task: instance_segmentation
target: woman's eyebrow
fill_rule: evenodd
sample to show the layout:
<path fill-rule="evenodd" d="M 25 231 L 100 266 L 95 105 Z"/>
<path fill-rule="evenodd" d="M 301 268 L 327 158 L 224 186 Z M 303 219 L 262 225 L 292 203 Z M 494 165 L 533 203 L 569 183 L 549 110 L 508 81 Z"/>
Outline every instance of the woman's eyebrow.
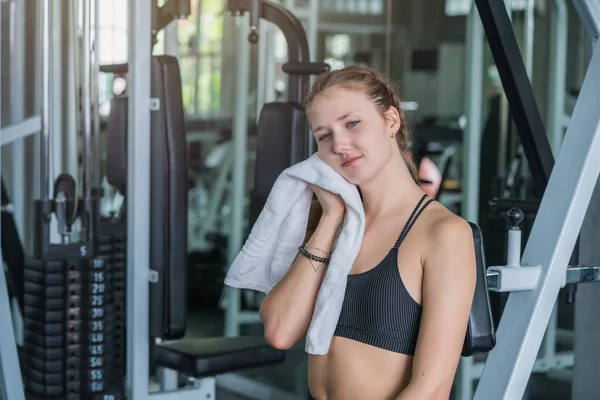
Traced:
<path fill-rule="evenodd" d="M 344 114 L 340 116 L 335 120 L 340 121 L 357 112 L 353 111 L 345 113 Z M 326 129 L 326 126 L 322 125 L 320 126 L 319 126 L 315 129 L 313 129 L 313 132 L 318 132 L 319 130 Z"/>

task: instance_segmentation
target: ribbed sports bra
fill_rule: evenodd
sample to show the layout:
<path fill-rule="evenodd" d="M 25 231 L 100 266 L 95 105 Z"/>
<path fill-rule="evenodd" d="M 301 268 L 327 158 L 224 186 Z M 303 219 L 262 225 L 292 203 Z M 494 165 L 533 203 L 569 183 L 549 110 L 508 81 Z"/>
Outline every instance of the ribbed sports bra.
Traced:
<path fill-rule="evenodd" d="M 394 246 L 377 266 L 365 272 L 349 275 L 342 309 L 334 335 L 354 340 L 380 348 L 391 351 L 414 356 L 419 330 L 422 311 L 422 306 L 414 300 L 405 287 L 398 269 L 398 249 L 414 224 L 425 208 L 435 200 L 431 199 L 423 204 L 428 195 L 424 195 L 416 206 L 399 236 Z"/>

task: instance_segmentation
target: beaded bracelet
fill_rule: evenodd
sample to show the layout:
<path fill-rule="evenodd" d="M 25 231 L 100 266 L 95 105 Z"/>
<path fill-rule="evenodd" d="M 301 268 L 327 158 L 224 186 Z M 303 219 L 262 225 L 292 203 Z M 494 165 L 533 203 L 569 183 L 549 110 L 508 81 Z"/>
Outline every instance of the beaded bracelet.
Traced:
<path fill-rule="evenodd" d="M 312 260 L 323 263 L 327 265 L 329 264 L 330 260 L 330 258 L 326 258 L 317 256 L 311 253 L 306 250 L 305 246 L 298 246 L 298 251 L 304 256 L 311 260 Z"/>

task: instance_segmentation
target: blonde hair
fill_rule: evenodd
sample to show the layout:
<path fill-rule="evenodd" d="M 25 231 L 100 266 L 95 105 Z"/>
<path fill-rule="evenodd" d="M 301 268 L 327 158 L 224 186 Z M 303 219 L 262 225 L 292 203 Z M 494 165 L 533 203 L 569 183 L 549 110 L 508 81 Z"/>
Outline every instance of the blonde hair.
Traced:
<path fill-rule="evenodd" d="M 400 100 L 395 87 L 392 82 L 383 75 L 370 68 L 352 65 L 338 70 L 329 71 L 318 76 L 312 86 L 310 91 L 304 99 L 304 104 L 307 114 L 315 97 L 319 94 L 332 87 L 339 87 L 353 90 L 362 91 L 371 99 L 382 115 L 392 107 L 397 110 L 400 118 L 400 129 L 395 133 L 395 137 L 403 158 L 415 182 L 419 182 L 417 168 L 412 158 L 409 154 L 408 149 L 409 140 L 411 136 L 409 125 L 404 111 L 400 106 Z"/>

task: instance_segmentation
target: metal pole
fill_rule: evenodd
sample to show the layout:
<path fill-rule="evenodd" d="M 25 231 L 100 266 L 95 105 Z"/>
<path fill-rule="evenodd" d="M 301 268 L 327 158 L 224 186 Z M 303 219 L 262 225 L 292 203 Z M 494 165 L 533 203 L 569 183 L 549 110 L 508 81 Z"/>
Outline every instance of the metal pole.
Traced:
<path fill-rule="evenodd" d="M 554 155 L 557 156 L 562 142 L 564 125 L 567 58 L 568 24 L 568 17 L 567 8 L 564 0 L 554 0 L 551 12 L 550 29 L 551 33 L 550 42 L 549 82 L 547 122 L 549 138 Z"/>
<path fill-rule="evenodd" d="M 70 0 L 68 4 L 68 52 L 66 69 L 68 72 L 66 77 L 67 81 L 66 102 L 67 110 L 65 127 L 66 135 L 66 142 L 65 151 L 68 156 L 67 167 L 67 171 L 79 181 L 78 170 L 78 156 L 79 152 L 78 139 L 78 133 L 80 110 L 79 104 L 80 97 L 78 89 L 78 82 L 80 82 L 80 69 L 81 63 L 79 63 L 80 48 L 78 38 L 78 0 Z"/>
<path fill-rule="evenodd" d="M 90 50 L 90 62 L 91 76 L 90 81 L 91 111 L 93 116 L 92 137 L 91 143 L 93 143 L 93 147 L 90 151 L 90 161 L 92 164 L 92 169 L 90 173 L 92 188 L 100 188 L 101 184 L 101 175 L 100 171 L 101 151 L 100 128 L 99 99 L 99 76 L 100 72 L 99 49 L 99 0 L 91 0 L 91 32 Z"/>
<path fill-rule="evenodd" d="M 24 114 L 25 103 L 24 99 L 25 87 L 25 17 L 25 0 L 13 0 L 10 9 L 10 69 L 9 73 L 10 79 L 10 124 L 16 124 L 24 120 Z M 26 190 L 25 167 L 25 141 L 22 139 L 10 144 L 12 163 L 11 173 L 12 177 L 12 198 L 14 204 L 25 205 Z M 25 213 L 26 207 L 16 207 L 13 212 L 15 223 L 22 238 L 26 238 Z"/>
<path fill-rule="evenodd" d="M 532 78 L 533 63 L 534 53 L 534 42 L 535 20 L 535 0 L 527 0 L 527 3 L 525 15 L 525 61 L 525 65 L 528 77 Z"/>
<path fill-rule="evenodd" d="M 551 25 L 549 75 L 548 110 L 547 124 L 549 137 L 554 156 L 557 157 L 562 142 L 566 83 L 568 18 L 566 6 L 563 0 L 554 0 L 554 6 L 551 12 Z M 550 363 L 555 356 L 556 351 L 558 316 L 558 301 L 551 315 L 549 324 L 543 341 L 544 357 Z"/>
<path fill-rule="evenodd" d="M 92 33 L 91 19 L 92 15 L 93 0 L 84 0 L 82 5 L 83 23 L 82 36 L 83 40 L 82 53 L 81 96 L 83 120 L 84 160 L 84 198 L 90 198 L 93 184 L 92 129 L 92 70 L 92 45 L 91 41 Z"/>
<path fill-rule="evenodd" d="M 463 153 L 469 157 L 463 157 L 463 165 L 464 187 L 463 192 L 464 218 L 477 224 L 479 208 L 479 173 L 480 145 L 483 127 L 482 118 L 483 90 L 482 86 L 484 70 L 483 60 L 484 56 L 484 36 L 482 24 L 476 7 L 472 7 L 467 20 L 466 51 L 465 75 L 467 78 L 465 91 L 466 95 L 466 102 L 465 109 L 467 120 Z"/>
<path fill-rule="evenodd" d="M 24 100 L 25 86 L 24 74 L 25 68 L 25 4 L 23 0 L 14 0 L 10 5 L 10 62 L 9 66 L 10 88 L 10 124 L 20 123 L 24 118 L 24 110 L 25 104 Z M 10 153 L 11 165 L 10 171 L 12 186 L 12 200 L 14 204 L 24 205 L 29 203 L 26 201 L 25 154 L 25 141 L 23 137 L 11 144 L 8 148 Z M 25 225 L 25 213 L 28 208 L 22 206 L 13 208 L 13 217 L 17 231 L 21 239 L 24 239 L 31 229 Z M 15 334 L 18 344 L 22 345 L 24 340 L 23 333 L 23 318 L 20 308 L 13 305 L 13 321 L 15 325 Z"/>
<path fill-rule="evenodd" d="M 233 148 L 234 158 L 232 174 L 231 215 L 231 229 L 228 244 L 228 266 L 232 263 L 243 244 L 244 234 L 243 222 L 245 202 L 247 157 L 248 94 L 249 88 L 249 71 L 248 64 L 250 60 L 250 44 L 247 37 L 249 19 L 246 13 L 245 15 L 236 18 L 237 31 L 236 50 L 237 55 L 236 76 L 236 95 L 233 122 Z M 227 298 L 224 333 L 228 337 L 239 336 L 240 294 L 240 289 L 227 288 L 228 293 Z"/>
<path fill-rule="evenodd" d="M 53 1 L 51 8 L 51 18 L 50 16 L 52 34 L 51 38 L 52 42 L 51 73 L 52 73 L 51 88 L 52 97 L 51 106 L 51 114 L 52 134 L 50 142 L 50 163 L 49 178 L 51 183 L 59 173 L 63 172 L 63 168 L 65 156 L 62 145 L 64 140 L 63 118 L 64 112 L 63 79 L 64 73 L 62 29 L 62 23 L 63 17 L 61 1 Z M 52 235 L 57 239 L 61 238 L 56 229 L 52 229 Z"/>
<path fill-rule="evenodd" d="M 307 38 L 309 47 L 310 59 L 311 62 L 315 62 L 317 58 L 317 53 L 319 25 L 319 0 L 309 0 L 309 14 Z M 316 151 L 315 147 L 316 143 L 313 137 L 312 132 L 309 127 L 308 142 L 308 151 L 310 156 Z M 310 86 L 314 81 L 316 76 L 311 76 L 309 82 Z M 309 89 L 307 88 L 307 93 Z"/>
<path fill-rule="evenodd" d="M 128 205 L 127 222 L 127 349 L 126 397 L 130 400 L 148 399 L 149 371 L 149 313 L 150 193 L 150 139 L 151 67 L 151 29 L 152 11 L 146 0 L 128 0 L 128 31 L 129 35 L 128 46 L 129 77 L 128 82 L 128 152 L 127 201 Z"/>
<path fill-rule="evenodd" d="M 467 78 L 465 86 L 466 99 L 465 110 L 467 125 L 463 142 L 463 153 L 469 157 L 463 157 L 463 217 L 474 223 L 478 223 L 480 185 L 479 184 L 480 153 L 481 139 L 483 127 L 482 120 L 483 88 L 482 88 L 484 69 L 484 36 L 482 24 L 476 7 L 472 6 L 467 18 L 465 74 Z M 472 370 L 474 362 L 472 358 L 464 358 L 460 360 L 457 376 L 457 400 L 471 400 L 473 396 Z"/>
<path fill-rule="evenodd" d="M 25 400 L 23 384 L 19 362 L 12 318 L 11 307 L 5 273 L 0 273 L 0 317 L 4 322 L 4 327 L 0 332 L 0 398 L 6 399 Z M 2 16 L 0 12 L 0 33 L 1 27 Z M 1 153 L 0 151 L 0 176 L 1 174 Z M 0 97 L 0 111 L 2 106 Z M 1 91 L 1 79 L 0 81 L 0 93 Z M 1 64 L 0 66 L 0 77 L 1 75 Z M 0 257 L 2 251 L 0 247 Z M 0 135 L 2 134 L 0 127 Z"/>
<path fill-rule="evenodd" d="M 41 112 L 42 126 L 39 150 L 40 164 L 40 183 L 39 192 L 40 199 L 44 200 L 49 199 L 50 189 L 50 165 L 49 161 L 50 149 L 51 123 L 50 119 L 51 109 L 51 73 L 50 69 L 51 61 L 51 51 L 52 29 L 50 22 L 51 20 L 51 0 L 43 0 L 41 3 L 42 48 L 41 65 L 42 69 L 41 78 Z"/>

